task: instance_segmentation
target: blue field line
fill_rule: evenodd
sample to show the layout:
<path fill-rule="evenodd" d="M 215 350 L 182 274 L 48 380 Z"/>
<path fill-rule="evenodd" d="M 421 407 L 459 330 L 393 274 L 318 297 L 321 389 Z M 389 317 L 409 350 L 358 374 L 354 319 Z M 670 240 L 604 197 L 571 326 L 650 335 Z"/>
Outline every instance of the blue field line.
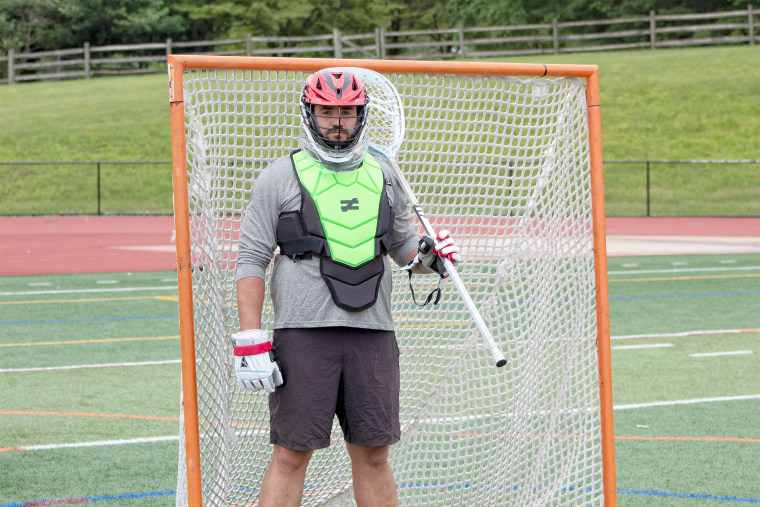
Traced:
<path fill-rule="evenodd" d="M 165 315 L 163 316 L 149 316 L 127 317 L 96 318 L 84 319 L 70 319 L 48 320 L 26 321 L 10 321 L 0 322 L 0 325 L 31 324 L 71 323 L 94 322 L 122 321 L 135 320 L 167 319 L 178 319 L 179 315 Z"/>
<path fill-rule="evenodd" d="M 27 507 L 47 505 L 61 505 L 90 502 L 129 499 L 138 499 L 176 495 L 176 490 L 139 493 L 128 493 L 113 495 L 92 496 L 54 500 L 37 500 L 20 503 L 12 503 L 0 504 L 0 507 Z M 743 503 L 760 504 L 760 498 L 741 497 L 728 495 L 715 495 L 691 493 L 675 493 L 652 490 L 637 490 L 617 489 L 617 495 L 629 495 L 693 499 Z M 398 488 L 431 487 L 442 486 L 437 483 L 426 483 L 422 482 L 397 485 Z M 459 486 L 468 489 L 469 485 Z"/>
<path fill-rule="evenodd" d="M 681 498 L 707 500 L 726 501 L 744 503 L 756 503 L 760 504 L 760 498 L 752 498 L 723 495 L 716 495 L 689 493 L 672 493 L 660 491 L 648 490 L 631 490 L 617 489 L 617 495 L 633 495 L 650 496 L 674 498 Z"/>
<path fill-rule="evenodd" d="M 131 499 L 140 499 L 154 497 L 159 497 L 176 495 L 176 491 L 162 491 L 139 493 L 128 493 L 112 495 L 92 496 L 77 498 L 73 498 L 57 500 L 37 500 L 20 503 L 14 503 L 0 504 L 0 507 L 26 507 L 50 505 L 62 505 L 114 500 Z"/>
<path fill-rule="evenodd" d="M 746 292 L 737 292 L 715 293 L 693 294 L 669 295 L 645 296 L 614 297 L 609 298 L 610 301 L 632 300 L 655 299 L 686 298 L 703 297 L 714 297 L 731 296 L 754 295 L 760 294 L 760 291 L 750 291 Z"/>

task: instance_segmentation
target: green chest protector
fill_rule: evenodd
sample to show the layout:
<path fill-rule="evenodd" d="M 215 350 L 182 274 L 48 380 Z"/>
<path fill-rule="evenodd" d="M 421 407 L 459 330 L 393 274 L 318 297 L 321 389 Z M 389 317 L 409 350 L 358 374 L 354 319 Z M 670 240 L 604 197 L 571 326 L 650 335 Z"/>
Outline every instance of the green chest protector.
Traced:
<path fill-rule="evenodd" d="M 378 163 L 372 156 L 366 155 L 362 166 L 350 172 L 333 172 L 309 157 L 305 152 L 299 150 L 292 153 L 291 157 L 301 192 L 301 206 L 299 211 L 283 212 L 278 219 L 276 232 L 280 253 L 290 257 L 295 261 L 315 255 L 320 256 L 320 271 L 336 305 L 348 311 L 361 311 L 375 304 L 384 268 L 384 255 L 389 251 L 394 215 L 386 193 L 386 180 Z"/>

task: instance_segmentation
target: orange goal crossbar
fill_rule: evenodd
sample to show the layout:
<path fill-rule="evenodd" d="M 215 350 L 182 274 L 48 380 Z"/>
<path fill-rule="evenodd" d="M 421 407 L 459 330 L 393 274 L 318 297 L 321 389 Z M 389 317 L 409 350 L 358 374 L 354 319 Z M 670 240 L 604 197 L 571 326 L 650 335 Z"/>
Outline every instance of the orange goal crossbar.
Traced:
<path fill-rule="evenodd" d="M 591 65 L 539 64 L 484 62 L 401 61 L 358 59 L 294 58 L 187 55 L 168 55 L 168 62 L 174 196 L 181 342 L 183 396 L 189 505 L 202 505 L 199 434 L 198 426 L 189 219 L 189 208 L 187 194 L 187 170 L 183 84 L 182 77 L 185 70 L 303 71 L 312 72 L 329 67 L 344 66 L 365 68 L 382 73 L 403 73 L 424 74 L 544 76 L 585 78 L 590 152 L 590 168 L 597 321 L 597 348 L 599 368 L 604 499 L 607 506 L 617 506 L 616 492 L 609 315 L 601 126 L 598 66 Z"/>

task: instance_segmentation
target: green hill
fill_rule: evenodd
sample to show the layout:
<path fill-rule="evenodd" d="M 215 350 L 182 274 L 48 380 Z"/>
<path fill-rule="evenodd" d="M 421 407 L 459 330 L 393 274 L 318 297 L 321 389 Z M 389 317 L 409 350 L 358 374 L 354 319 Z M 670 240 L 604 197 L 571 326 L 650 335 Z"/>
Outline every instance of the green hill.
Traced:
<path fill-rule="evenodd" d="M 600 67 L 604 160 L 685 159 L 759 159 L 758 136 L 760 125 L 760 46 L 735 46 L 661 50 L 616 51 L 520 57 L 508 61 L 594 64 Z M 169 112 L 166 74 L 55 82 L 27 83 L 0 87 L 0 161 L 23 161 L 170 160 Z M 659 167 L 651 198 L 675 200 L 683 210 L 654 209 L 654 214 L 760 214 L 760 201 L 750 189 L 760 188 L 757 166 L 735 166 Z M 51 211 L 81 211 L 86 208 L 66 205 L 56 196 L 79 191 L 69 181 L 71 169 L 51 170 L 21 166 L 0 166 L 0 213 Z M 136 179 L 124 168 L 109 166 L 108 182 L 115 200 L 119 187 L 130 186 L 130 200 L 105 210 L 136 211 L 143 210 L 170 211 L 170 199 L 165 196 L 166 173 L 159 184 L 152 180 L 169 169 L 146 166 L 144 175 Z M 643 165 L 614 165 L 606 167 L 607 207 L 609 214 L 643 214 Z M 702 209 L 716 186 L 727 192 L 725 202 L 737 206 L 717 209 Z M 675 194 L 684 184 L 684 179 L 693 197 Z M 133 202 L 142 195 L 149 196 L 145 202 Z"/>

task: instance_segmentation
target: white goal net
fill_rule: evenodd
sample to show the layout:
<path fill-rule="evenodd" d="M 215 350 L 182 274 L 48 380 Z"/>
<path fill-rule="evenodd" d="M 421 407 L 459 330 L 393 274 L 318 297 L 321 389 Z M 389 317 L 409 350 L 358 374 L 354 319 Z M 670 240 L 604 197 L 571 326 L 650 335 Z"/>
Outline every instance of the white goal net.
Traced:
<path fill-rule="evenodd" d="M 497 369 L 455 287 L 444 282 L 444 295 L 438 306 L 421 308 L 412 303 L 406 273 L 394 273 L 393 306 L 401 360 L 401 441 L 391 448 L 391 463 L 401 506 L 466 506 L 603 505 L 604 497 L 595 269 L 601 268 L 594 254 L 586 82 L 580 78 L 546 78 L 399 72 L 385 72 L 403 100 L 406 113 L 406 139 L 398 154 L 399 165 L 435 228 L 448 228 L 461 247 L 464 259 L 456 268 L 509 364 Z M 267 395 L 240 389 L 235 381 L 230 336 L 239 329 L 234 276 L 238 231 L 255 178 L 265 166 L 298 147 L 300 93 L 308 71 L 186 69 L 174 79 L 183 83 L 187 186 L 189 211 L 199 448 L 203 505 L 254 506 L 270 454 Z M 354 505 L 349 457 L 336 419 L 330 448 L 314 452 L 306 477 L 303 505 Z M 181 432 L 177 505 L 188 505 L 185 466 L 185 428 Z M 415 292 L 425 294 L 435 287 L 435 277 L 414 277 Z M 267 296 L 264 327 L 272 326 L 271 305 Z"/>

